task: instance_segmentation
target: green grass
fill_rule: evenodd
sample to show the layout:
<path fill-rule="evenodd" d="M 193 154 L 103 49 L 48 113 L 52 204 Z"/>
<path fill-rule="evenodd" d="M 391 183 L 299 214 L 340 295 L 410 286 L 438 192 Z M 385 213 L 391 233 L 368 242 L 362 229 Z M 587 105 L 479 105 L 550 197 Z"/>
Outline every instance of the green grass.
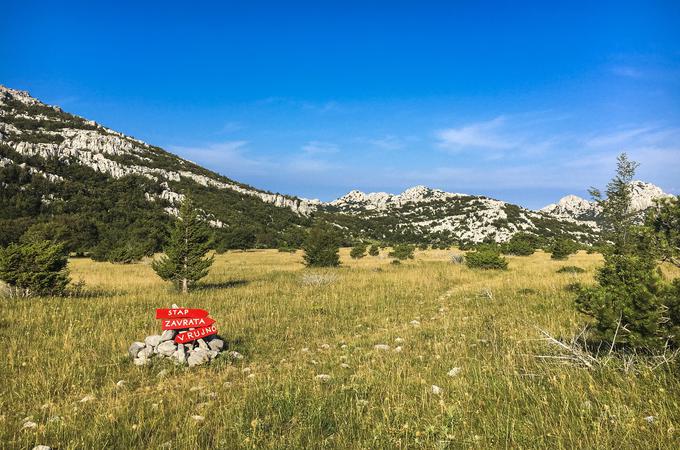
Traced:
<path fill-rule="evenodd" d="M 218 256 L 205 288 L 182 298 L 156 277 L 148 264 L 114 265 L 76 258 L 70 262 L 73 278 L 85 280 L 89 298 L 0 300 L 1 384 L 0 448 L 30 448 L 38 443 L 58 448 L 280 448 L 676 448 L 680 437 L 680 377 L 665 366 L 655 367 L 642 361 L 626 372 L 617 359 L 590 369 L 535 356 L 561 354 L 541 338 L 536 326 L 566 340 L 580 332 L 587 319 L 574 310 L 572 295 L 564 287 L 575 282 L 589 283 L 602 258 L 582 252 L 569 258 L 569 263 L 587 269 L 584 274 L 555 274 L 563 264 L 540 252 L 528 257 L 509 257 L 508 271 L 479 271 L 447 262 L 451 251 L 418 251 L 415 258 L 395 267 L 386 256 L 352 260 L 343 248 L 343 268 L 315 271 L 303 268 L 300 255 L 270 251 L 236 252 Z M 208 309 L 231 348 L 247 356 L 237 364 L 217 360 L 212 366 L 189 370 L 166 364 L 135 368 L 125 355 L 130 342 L 160 331 L 153 309 L 174 304 Z M 319 374 L 331 374 L 332 380 L 323 384 L 314 378 Z M 21 430 L 27 416 L 39 426 Z M 390 344 L 389 352 L 373 349 L 376 344 Z M 452 367 L 462 368 L 457 377 L 446 376 Z M 432 394 L 432 384 L 443 389 L 440 395 Z M 170 369 L 164 378 L 156 376 L 162 369 Z M 191 415 L 205 416 L 199 423 Z"/>

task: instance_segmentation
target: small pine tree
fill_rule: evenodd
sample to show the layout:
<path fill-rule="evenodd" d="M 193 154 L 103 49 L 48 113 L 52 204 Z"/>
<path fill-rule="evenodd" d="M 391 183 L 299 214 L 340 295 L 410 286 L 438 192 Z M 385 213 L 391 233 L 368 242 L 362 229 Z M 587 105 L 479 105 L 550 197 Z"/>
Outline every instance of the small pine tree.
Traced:
<path fill-rule="evenodd" d="M 306 239 L 303 244 L 303 249 L 305 253 L 303 258 L 306 266 L 311 267 L 335 267 L 340 265 L 339 248 L 339 240 L 336 233 L 328 224 L 318 223 L 310 230 Z"/>
<path fill-rule="evenodd" d="M 31 242 L 23 242 L 19 244 L 12 244 L 5 248 L 0 250 L 0 279 L 8 285 L 13 295 L 28 297 L 35 295 L 41 296 L 54 295 L 60 295 L 64 293 L 69 282 L 68 269 L 67 271 L 68 256 L 62 244 L 43 240 Z"/>
<path fill-rule="evenodd" d="M 508 263 L 506 259 L 501 256 L 499 250 L 494 246 L 488 246 L 482 245 L 476 250 L 465 255 L 465 262 L 468 267 L 489 270 L 503 270 L 507 269 Z"/>
<path fill-rule="evenodd" d="M 399 244 L 393 247 L 393 251 L 389 252 L 388 256 L 396 258 L 400 260 L 413 259 L 414 255 L 415 246 L 408 244 Z"/>
<path fill-rule="evenodd" d="M 521 256 L 531 256 L 539 245 L 537 236 L 526 233 L 515 233 L 509 241 L 502 246 L 502 252 L 506 254 Z"/>
<path fill-rule="evenodd" d="M 363 258 L 366 254 L 367 245 L 364 243 L 356 243 L 352 248 L 350 252 L 350 256 L 354 259 L 358 259 Z"/>
<path fill-rule="evenodd" d="M 595 337 L 598 341 L 642 349 L 656 349 L 674 341 L 668 337 L 668 330 L 673 328 L 673 323 L 663 313 L 673 308 L 672 299 L 667 298 L 669 290 L 659 275 L 648 233 L 635 226 L 630 201 L 630 183 L 638 164 L 628 160 L 626 154 L 619 156 L 616 176 L 607 186 L 607 197 L 603 198 L 593 189 L 594 196 L 602 208 L 606 238 L 611 244 L 604 248 L 604 266 L 598 270 L 596 286 L 580 289 L 575 303 L 580 311 L 595 319 Z"/>
<path fill-rule="evenodd" d="M 206 229 L 205 223 L 200 219 L 198 211 L 189 197 L 186 197 L 180 208 L 179 215 L 170 236 L 168 245 L 165 251 L 165 255 L 153 262 L 152 267 L 163 280 L 172 281 L 182 293 L 186 294 L 196 282 L 206 276 L 215 258 L 206 256 L 209 249 L 210 235 Z"/>
<path fill-rule="evenodd" d="M 378 256 L 380 251 L 380 249 L 378 245 L 377 244 L 373 244 L 369 247 L 368 254 L 371 256 Z"/>
<path fill-rule="evenodd" d="M 563 238 L 556 239 L 551 247 L 551 259 L 560 260 L 567 259 L 569 255 L 576 253 L 578 249 L 578 245 L 573 241 L 569 239 Z"/>

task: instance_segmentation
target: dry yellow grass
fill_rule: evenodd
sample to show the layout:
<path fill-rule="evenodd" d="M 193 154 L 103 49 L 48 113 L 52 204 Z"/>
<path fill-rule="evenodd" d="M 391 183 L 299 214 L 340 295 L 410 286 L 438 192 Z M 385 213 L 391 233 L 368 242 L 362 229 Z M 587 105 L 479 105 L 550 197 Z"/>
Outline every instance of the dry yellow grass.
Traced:
<path fill-rule="evenodd" d="M 448 261 L 452 251 L 417 252 L 416 259 L 394 267 L 388 258 L 372 257 L 352 261 L 344 248 L 342 269 L 304 270 L 300 255 L 268 251 L 234 252 L 218 256 L 204 288 L 182 298 L 155 276 L 148 263 L 124 266 L 75 259 L 69 264 L 74 278 L 86 282 L 89 298 L 2 300 L 0 336 L 3 343 L 0 436 L 3 448 L 30 448 L 38 443 L 60 448 L 510 448 L 677 448 L 680 422 L 680 381 L 669 369 L 640 363 L 627 373 L 616 360 L 590 370 L 535 356 L 561 354 L 540 338 L 536 326 L 567 339 L 580 331 L 586 319 L 575 311 L 571 294 L 563 288 L 574 281 L 589 282 L 602 257 L 581 253 L 564 262 L 551 261 L 547 254 L 511 258 L 508 272 L 475 271 Z M 160 330 L 153 310 L 173 303 L 209 309 L 229 346 L 247 356 L 241 363 L 216 362 L 212 366 L 189 370 L 164 364 L 139 369 L 125 357 L 129 343 Z M 587 268 L 586 274 L 555 274 L 563 264 Z M 21 429 L 27 419 L 35 422 L 36 428 Z M 325 383 L 314 378 L 321 373 L 332 377 Z M 375 350 L 377 343 L 391 346 L 389 350 Z M 446 375 L 455 366 L 461 371 L 453 377 Z M 163 369 L 170 369 L 164 378 L 156 376 Z"/>

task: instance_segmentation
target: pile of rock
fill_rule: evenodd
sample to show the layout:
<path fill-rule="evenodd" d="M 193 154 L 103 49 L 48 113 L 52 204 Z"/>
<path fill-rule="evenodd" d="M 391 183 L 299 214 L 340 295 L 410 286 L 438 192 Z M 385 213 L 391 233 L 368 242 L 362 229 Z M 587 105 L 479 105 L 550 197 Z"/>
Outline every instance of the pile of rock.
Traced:
<path fill-rule="evenodd" d="M 128 353 L 135 365 L 142 366 L 147 365 L 151 363 L 152 358 L 169 358 L 174 360 L 176 364 L 187 364 L 191 367 L 208 363 L 214 359 L 225 350 L 225 342 L 216 335 L 215 335 L 182 344 L 174 341 L 175 335 L 188 330 L 164 330 L 161 335 L 155 335 L 147 336 L 143 342 L 139 341 L 133 342 L 129 348 Z M 234 352 L 233 358 L 238 358 L 239 355 Z M 171 308 L 178 308 L 175 304 Z"/>

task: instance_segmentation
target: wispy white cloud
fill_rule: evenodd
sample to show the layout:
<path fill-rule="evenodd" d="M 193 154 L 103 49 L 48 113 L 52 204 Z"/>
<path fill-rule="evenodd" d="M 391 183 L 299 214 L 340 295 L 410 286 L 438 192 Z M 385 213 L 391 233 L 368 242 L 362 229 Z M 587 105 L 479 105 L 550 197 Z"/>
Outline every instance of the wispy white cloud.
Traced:
<path fill-rule="evenodd" d="M 339 152 L 339 147 L 333 143 L 318 141 L 310 141 L 305 144 L 302 147 L 303 152 L 310 155 L 317 154 L 330 154 Z"/>
<path fill-rule="evenodd" d="M 369 144 L 375 147 L 385 150 L 397 150 L 403 148 L 405 144 L 404 140 L 393 135 L 387 135 L 377 138 L 373 138 L 365 139 L 364 141 Z"/>
<path fill-rule="evenodd" d="M 506 117 L 500 116 L 492 120 L 464 125 L 465 126 L 444 129 L 435 133 L 440 147 L 451 150 L 463 150 L 467 148 L 483 148 L 496 150 L 513 148 L 517 146 L 517 142 L 513 142 L 511 138 L 503 133 L 503 127 L 506 122 Z"/>

